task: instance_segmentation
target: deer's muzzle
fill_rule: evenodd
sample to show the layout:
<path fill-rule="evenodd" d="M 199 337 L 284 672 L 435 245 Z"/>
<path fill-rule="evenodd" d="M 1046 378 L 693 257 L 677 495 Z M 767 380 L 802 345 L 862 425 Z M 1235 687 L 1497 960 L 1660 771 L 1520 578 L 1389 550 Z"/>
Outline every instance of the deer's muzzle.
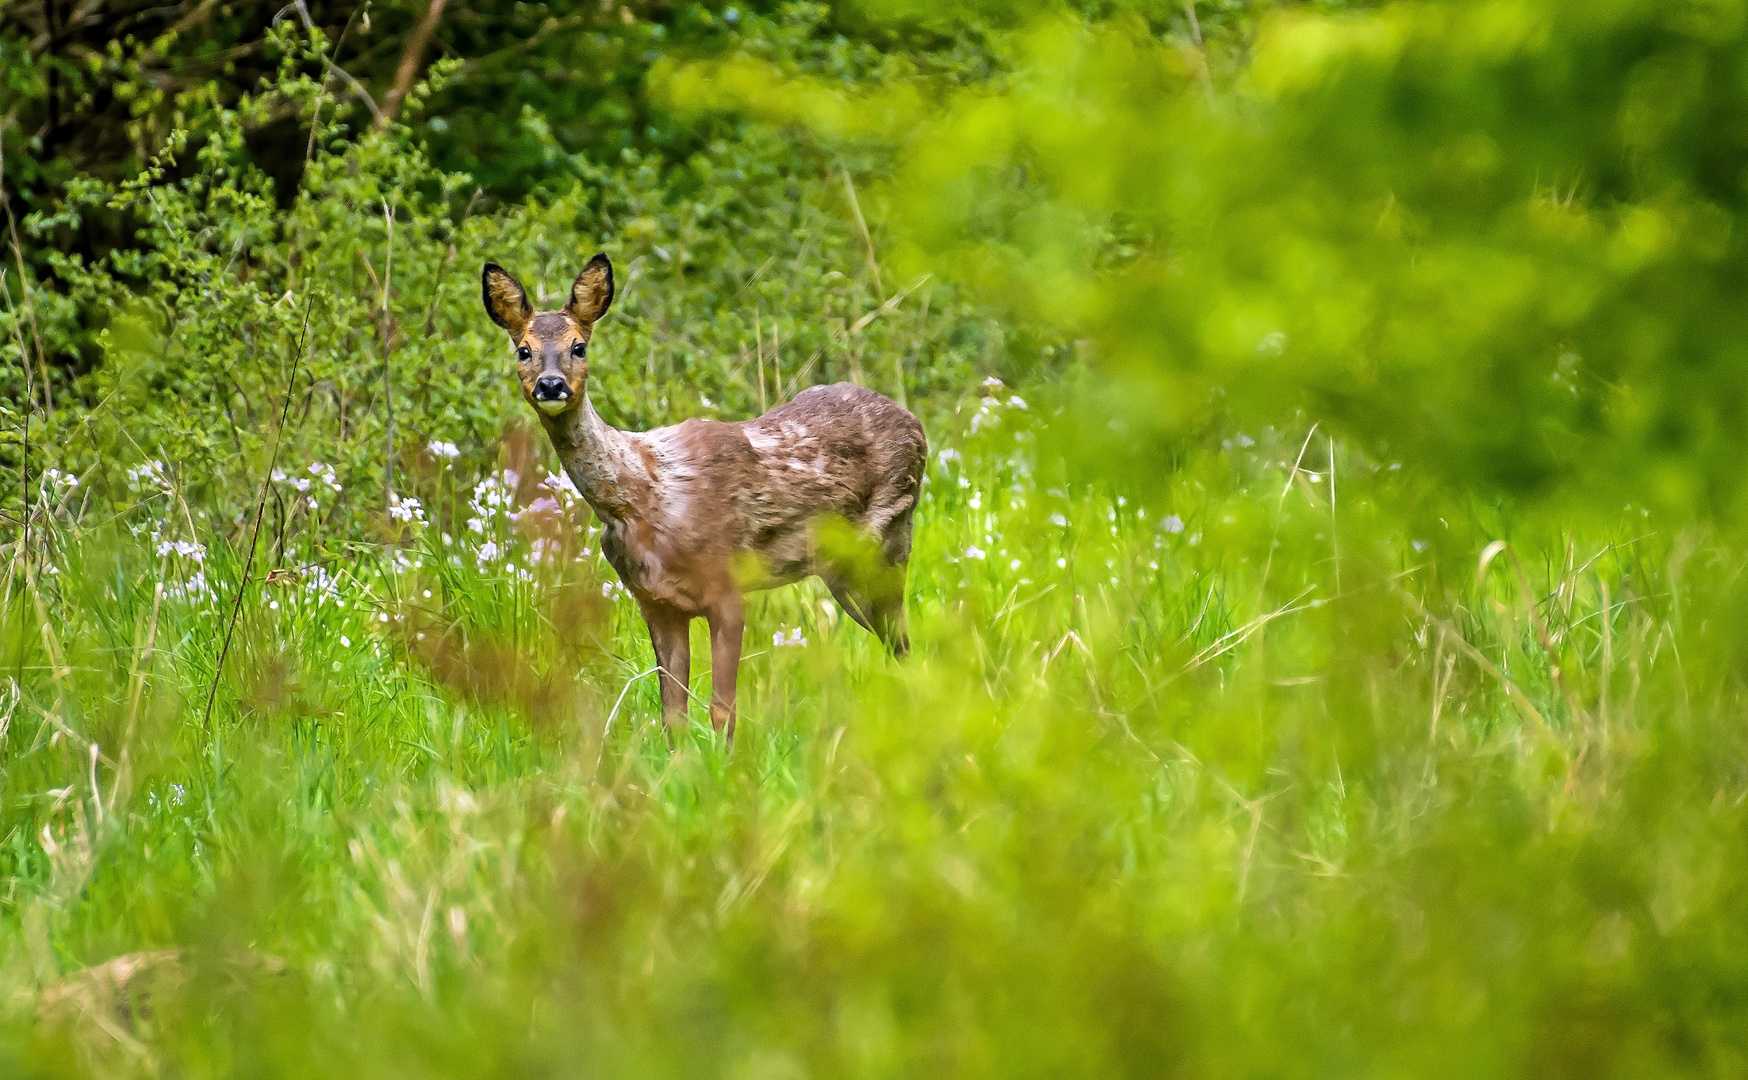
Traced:
<path fill-rule="evenodd" d="M 537 407 L 548 413 L 555 413 L 563 409 L 573 394 L 565 379 L 557 375 L 543 375 L 535 383 L 532 396 Z"/>

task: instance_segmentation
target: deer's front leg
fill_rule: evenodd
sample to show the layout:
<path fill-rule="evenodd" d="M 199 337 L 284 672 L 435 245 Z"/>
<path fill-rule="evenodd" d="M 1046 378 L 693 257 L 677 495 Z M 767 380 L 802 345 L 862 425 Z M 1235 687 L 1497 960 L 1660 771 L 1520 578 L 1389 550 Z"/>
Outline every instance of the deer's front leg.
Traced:
<path fill-rule="evenodd" d="M 744 605 L 741 597 L 737 592 L 717 604 L 707 615 L 711 635 L 712 675 L 711 720 L 715 730 L 724 732 L 727 745 L 732 746 L 736 717 L 736 686 L 745 626 Z"/>
<path fill-rule="evenodd" d="M 646 604 L 641 610 L 649 630 L 657 662 L 663 721 L 670 729 L 685 725 L 691 668 L 688 617 L 671 609 Z"/>

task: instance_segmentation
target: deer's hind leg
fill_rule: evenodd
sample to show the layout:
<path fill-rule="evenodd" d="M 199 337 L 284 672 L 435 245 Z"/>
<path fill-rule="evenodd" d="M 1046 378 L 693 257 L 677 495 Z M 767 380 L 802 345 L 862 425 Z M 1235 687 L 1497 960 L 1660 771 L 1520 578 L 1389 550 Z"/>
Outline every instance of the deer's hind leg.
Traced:
<path fill-rule="evenodd" d="M 745 617 L 742 597 L 737 593 L 730 593 L 713 606 L 706 616 L 710 628 L 712 663 L 712 691 L 710 710 L 713 729 L 725 733 L 725 744 L 732 749 L 737 712 L 736 693 L 738 670 L 743 644 Z"/>

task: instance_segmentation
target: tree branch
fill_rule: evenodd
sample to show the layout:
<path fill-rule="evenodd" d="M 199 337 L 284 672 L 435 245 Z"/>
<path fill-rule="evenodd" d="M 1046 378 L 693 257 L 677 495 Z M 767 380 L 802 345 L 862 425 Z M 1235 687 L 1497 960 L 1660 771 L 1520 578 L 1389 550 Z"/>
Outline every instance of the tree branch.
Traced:
<path fill-rule="evenodd" d="M 397 69 L 393 85 L 385 97 L 377 122 L 379 127 L 385 127 L 397 119 L 402 102 L 411 89 L 420 69 L 422 58 L 428 47 L 440 21 L 447 0 L 429 0 L 425 14 L 408 38 Z"/>

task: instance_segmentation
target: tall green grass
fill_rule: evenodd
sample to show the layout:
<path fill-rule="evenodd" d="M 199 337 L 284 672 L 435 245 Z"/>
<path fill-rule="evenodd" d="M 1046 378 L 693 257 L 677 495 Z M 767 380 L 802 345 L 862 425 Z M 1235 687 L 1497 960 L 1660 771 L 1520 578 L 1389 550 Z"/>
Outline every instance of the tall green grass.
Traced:
<path fill-rule="evenodd" d="M 725 755 L 701 707 L 672 751 L 660 731 L 650 649 L 637 616 L 591 545 L 586 507 L 543 481 L 544 449 L 513 438 L 480 476 L 431 456 L 418 517 L 385 542 L 305 530 L 264 546 L 205 719 L 243 556 L 185 505 L 167 471 L 136 474 L 137 504 L 114 519 L 74 515 L 65 479 L 44 481 L 54 513 L 8 581 L 0 750 L 0 1064 L 8 1075 L 198 1076 L 1625 1075 L 1738 1073 L 1748 1046 L 1743 740 L 1730 646 L 1738 568 L 1699 534 L 1514 535 L 1483 506 L 1433 505 L 1414 477 L 1302 430 L 1212 433 L 1131 485 L 1091 482 L 1058 453 L 1074 413 L 994 385 L 968 394 L 953 431 L 936 430 L 908 592 L 915 656 L 895 663 L 812 583 L 758 596 L 751 609 L 737 746 Z M 331 497 L 308 461 L 285 461 L 276 496 Z"/>

